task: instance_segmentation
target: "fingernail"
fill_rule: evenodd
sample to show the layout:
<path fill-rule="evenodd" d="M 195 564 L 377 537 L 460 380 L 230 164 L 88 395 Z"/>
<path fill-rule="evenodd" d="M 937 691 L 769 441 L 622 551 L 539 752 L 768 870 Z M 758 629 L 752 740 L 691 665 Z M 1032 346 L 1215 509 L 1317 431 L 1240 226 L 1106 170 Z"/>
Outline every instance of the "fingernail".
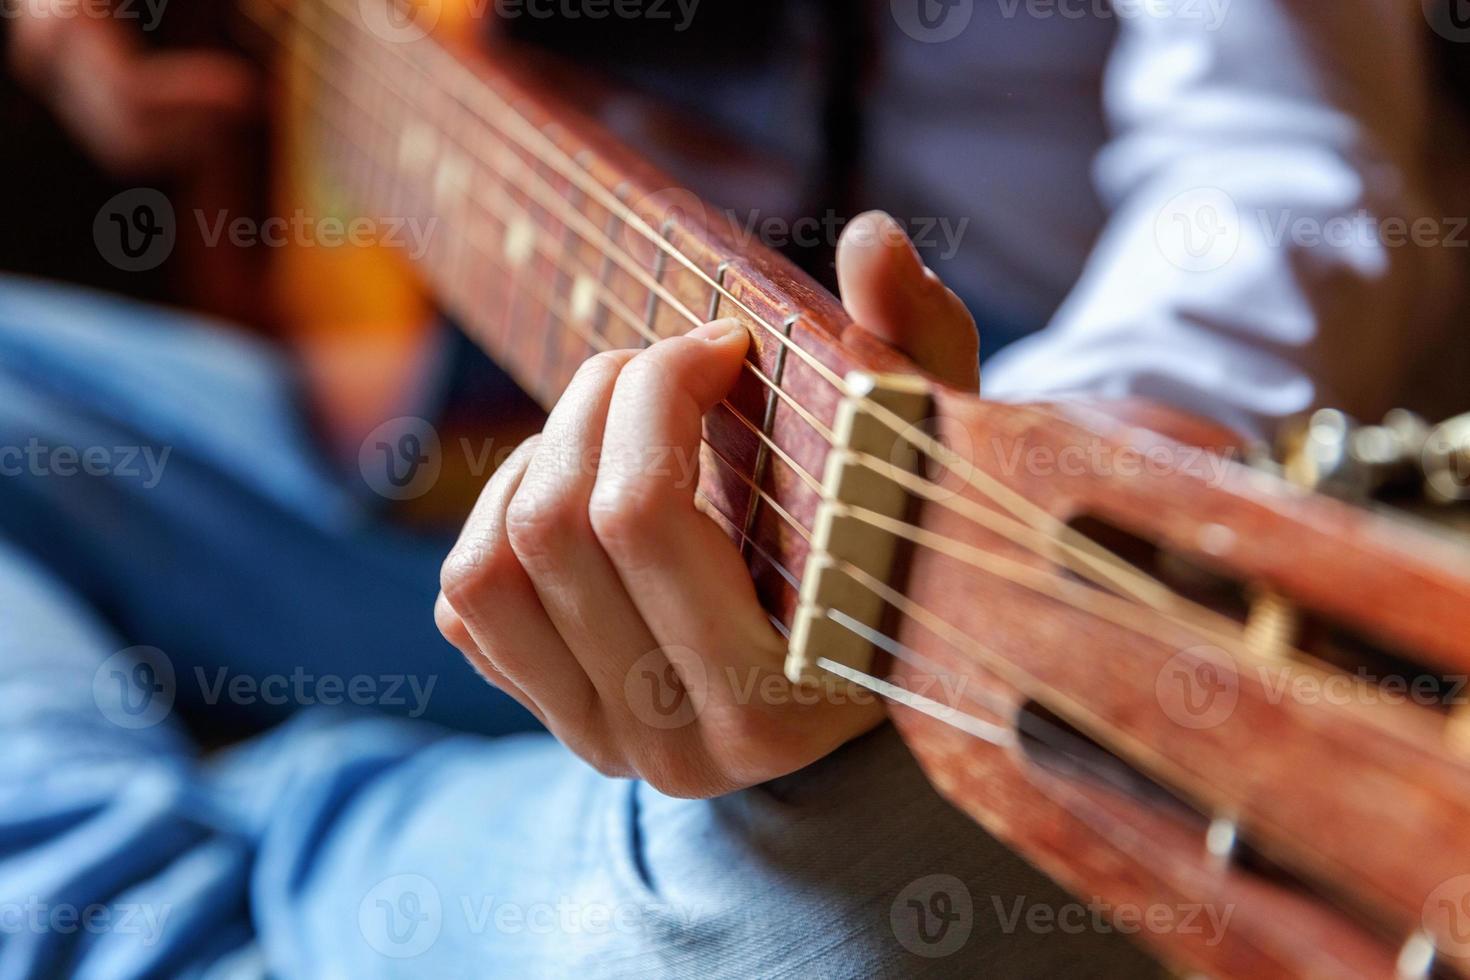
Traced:
<path fill-rule="evenodd" d="M 719 343 L 743 332 L 746 328 L 735 318 L 724 318 L 703 325 L 691 331 L 688 336 L 714 343 Z"/>

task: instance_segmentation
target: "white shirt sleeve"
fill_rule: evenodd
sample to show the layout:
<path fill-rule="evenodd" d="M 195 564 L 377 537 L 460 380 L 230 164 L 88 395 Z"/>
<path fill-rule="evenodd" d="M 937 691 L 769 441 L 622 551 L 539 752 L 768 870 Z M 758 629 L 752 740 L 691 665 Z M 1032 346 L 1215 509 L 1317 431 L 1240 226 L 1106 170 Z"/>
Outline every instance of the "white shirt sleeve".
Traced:
<path fill-rule="evenodd" d="M 1437 247 L 1458 231 L 1434 204 L 1426 163 L 1431 135 L 1426 23 L 1419 4 L 1382 0 L 1113 0 L 1121 28 L 1104 89 L 1111 138 L 1094 171 L 1110 218 L 1079 283 L 1046 330 L 1003 351 L 987 365 L 984 391 L 988 397 L 1014 399 L 1079 394 L 1108 397 L 1135 395 L 1176 404 L 1259 436 L 1290 415 L 1327 403 L 1372 419 L 1393 405 L 1417 353 L 1440 338 L 1461 277 L 1451 248 Z"/>

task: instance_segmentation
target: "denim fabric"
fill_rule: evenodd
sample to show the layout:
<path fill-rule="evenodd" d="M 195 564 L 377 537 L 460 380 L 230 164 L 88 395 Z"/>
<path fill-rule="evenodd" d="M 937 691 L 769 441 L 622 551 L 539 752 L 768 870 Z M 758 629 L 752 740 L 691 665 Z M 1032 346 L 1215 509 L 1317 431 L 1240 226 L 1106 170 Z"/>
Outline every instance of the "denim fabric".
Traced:
<path fill-rule="evenodd" d="M 0 977 L 599 977 L 1144 976 L 1151 965 L 1117 935 L 1026 927 L 1014 911 L 1071 900 L 936 798 L 891 730 L 880 730 L 802 773 L 714 801 L 670 800 L 640 783 L 600 778 L 468 671 L 434 633 L 430 612 L 442 542 L 416 538 L 384 524 L 316 460 L 294 408 L 290 372 L 269 350 L 203 323 L 51 287 L 0 279 L 0 449 L 36 447 L 29 458 L 0 454 L 0 782 Z M 217 671 L 253 682 L 302 668 L 312 677 L 437 677 L 425 710 L 382 703 L 383 712 L 324 706 L 320 687 L 271 705 L 216 685 Z M 217 753 L 202 752 L 189 727 L 258 729 L 285 721 Z M 163 467 L 122 466 L 120 447 L 171 449 Z M 65 448 L 104 447 L 88 474 L 66 476 Z"/>

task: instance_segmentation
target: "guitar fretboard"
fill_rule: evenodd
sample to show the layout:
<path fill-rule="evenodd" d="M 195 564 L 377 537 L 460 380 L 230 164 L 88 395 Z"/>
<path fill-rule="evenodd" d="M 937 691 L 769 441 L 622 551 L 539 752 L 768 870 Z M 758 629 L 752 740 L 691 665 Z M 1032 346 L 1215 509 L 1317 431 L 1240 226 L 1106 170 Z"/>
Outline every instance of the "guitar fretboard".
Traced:
<path fill-rule="evenodd" d="M 553 404 L 582 362 L 600 350 L 642 347 L 721 316 L 741 319 L 755 338 L 745 373 L 729 398 L 708 417 L 700 464 L 700 499 L 743 549 L 763 600 L 775 618 L 789 625 L 807 552 L 839 392 L 832 380 L 856 365 L 835 338 L 849 323 L 831 296 L 764 249 L 738 249 L 719 233 L 719 216 L 690 192 L 679 189 L 582 117 L 559 105 L 510 68 L 449 50 L 429 38 L 397 43 L 375 35 L 336 0 L 303 6 L 292 25 L 288 63 L 298 110 L 318 136 L 318 158 L 336 190 L 383 229 L 413 227 L 424 247 L 416 258 L 439 301 L 522 386 L 546 407 Z"/>

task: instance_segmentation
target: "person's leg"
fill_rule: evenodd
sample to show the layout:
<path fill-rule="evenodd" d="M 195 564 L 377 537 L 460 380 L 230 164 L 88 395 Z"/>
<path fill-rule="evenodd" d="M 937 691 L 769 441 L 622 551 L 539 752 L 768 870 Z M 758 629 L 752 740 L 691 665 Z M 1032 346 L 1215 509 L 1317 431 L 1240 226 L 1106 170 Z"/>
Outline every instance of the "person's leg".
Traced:
<path fill-rule="evenodd" d="M 297 731 L 290 754 L 300 767 L 258 811 L 253 832 L 262 841 L 253 878 L 260 948 L 275 971 L 294 976 L 675 977 L 1149 977 L 1158 972 L 1123 936 L 1095 931 L 1093 915 L 1071 915 L 1077 903 L 942 802 L 924 780 L 892 730 L 885 728 L 784 781 L 707 802 L 669 799 L 640 783 L 603 779 L 545 735 L 488 741 L 463 737 L 409 748 L 391 762 L 379 742 L 367 767 L 346 763 L 369 738 L 353 727 Z M 282 761 L 282 744 L 253 746 L 216 772 L 222 788 L 262 770 L 260 751 Z M 1032 928 L 1038 905 L 1064 927 Z"/>
<path fill-rule="evenodd" d="M 129 946 L 127 976 L 175 961 L 182 939 L 177 924 L 190 916 L 207 923 L 216 910 L 172 908 L 138 897 L 133 887 L 202 840 L 214 840 L 176 880 L 208 883 L 226 908 L 242 904 L 246 893 L 246 867 L 230 834 L 214 834 L 207 809 L 191 804 L 192 747 L 177 725 L 152 710 L 133 670 L 149 666 L 121 653 L 122 641 L 79 599 L 30 558 L 0 539 L 0 742 L 6 749 L 0 772 L 0 977 L 100 976 L 78 963 L 87 950 L 121 943 Z M 113 684 L 114 670 L 129 683 Z"/>
<path fill-rule="evenodd" d="M 116 650 L 122 642 L 79 599 L 25 554 L 0 542 L 0 608 L 29 610 L 0 634 L 0 733 L 8 752 L 0 774 L 0 976 L 106 978 L 207 974 L 228 964 L 283 978 L 422 976 L 607 977 L 1144 976 L 1149 964 L 1116 936 L 1027 930 L 1024 911 L 1040 904 L 1056 912 L 1069 900 L 938 800 L 887 728 L 792 778 L 713 801 L 669 800 L 642 784 L 601 778 L 548 736 L 450 737 L 430 725 L 314 710 L 209 762 L 199 761 L 175 721 L 153 710 L 148 655 Z"/>
<path fill-rule="evenodd" d="M 381 520 L 322 465 L 296 410 L 293 372 L 269 347 L 194 318 L 58 287 L 0 278 L 0 532 L 36 556 L 99 612 L 127 644 L 157 647 L 173 665 L 178 710 L 221 734 L 255 729 L 312 703 L 356 703 L 490 733 L 536 728 L 528 714 L 485 685 L 437 633 L 431 616 L 445 540 L 407 534 Z"/>

